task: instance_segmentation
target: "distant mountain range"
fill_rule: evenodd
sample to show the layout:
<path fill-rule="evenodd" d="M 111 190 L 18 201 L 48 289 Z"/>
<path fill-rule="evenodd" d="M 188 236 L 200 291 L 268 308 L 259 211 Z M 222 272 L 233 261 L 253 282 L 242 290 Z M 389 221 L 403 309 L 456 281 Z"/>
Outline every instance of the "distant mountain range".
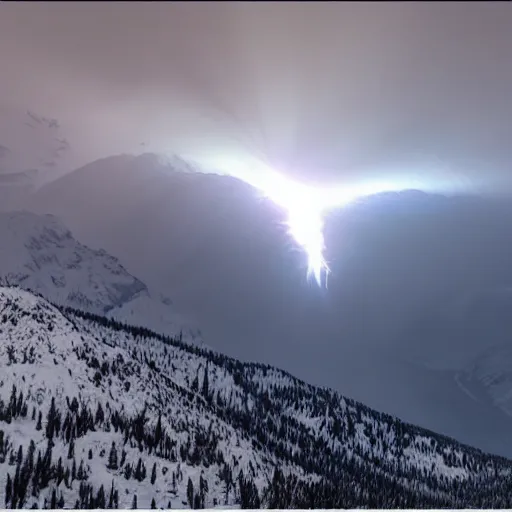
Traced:
<path fill-rule="evenodd" d="M 314 383 L 333 387 L 374 407 L 496 453 L 512 455 L 508 442 L 512 421 L 484 389 L 477 403 L 472 397 L 481 385 L 465 372 L 489 348 L 506 344 L 504 337 L 497 337 L 492 323 L 464 307 L 479 291 L 512 281 L 512 243 L 508 243 L 508 224 L 504 221 L 512 212 L 505 202 L 466 197 L 448 198 L 416 191 L 384 194 L 367 198 L 329 216 L 326 226 L 327 257 L 333 270 L 327 291 L 309 285 L 305 279 L 305 256 L 286 232 L 284 212 L 259 196 L 252 187 L 233 177 L 194 173 L 192 168 L 180 159 L 165 160 L 151 153 L 138 156 L 120 155 L 95 161 L 50 183 L 28 195 L 23 207 L 41 214 L 51 213 L 61 218 L 80 242 L 96 250 L 102 248 L 120 259 L 127 270 L 150 288 L 171 295 L 180 310 L 196 319 L 189 324 L 200 325 L 209 345 L 240 359 L 272 363 Z M 485 301 L 480 301 L 474 308 L 485 311 Z"/>
<path fill-rule="evenodd" d="M 44 187 L 21 203 L 39 213 L 16 211 L 0 213 L 0 279 L 6 287 L 0 289 L 0 362 L 5 369 L 0 386 L 0 464 L 0 499 L 6 506 L 91 507 L 115 506 L 122 507 L 258 507 L 509 507 L 507 490 L 512 463 L 380 413 L 325 388 L 314 387 L 266 364 L 245 363 L 209 350 L 194 325 L 161 290 L 177 296 L 200 321 L 211 306 L 220 328 L 210 344 L 222 350 L 222 336 L 229 336 L 232 348 L 239 341 L 254 360 L 263 360 L 278 338 L 285 363 L 300 349 L 309 365 L 334 365 L 350 395 L 364 381 L 368 387 L 380 386 L 381 409 L 418 418 L 423 424 L 500 453 L 509 453 L 506 447 L 512 411 L 512 356 L 507 344 L 510 295 L 507 291 L 467 295 L 450 309 L 447 302 L 433 300 L 403 338 L 409 345 L 390 345 L 378 368 L 364 366 L 350 347 L 356 339 L 362 352 L 369 350 L 364 338 L 349 339 L 342 326 L 352 309 L 343 307 L 336 341 L 343 340 L 348 357 L 326 358 L 325 346 L 334 341 L 327 313 L 339 298 L 340 288 L 329 289 L 329 300 L 303 280 L 303 256 L 283 230 L 283 212 L 261 198 L 248 185 L 233 178 L 195 174 L 179 158 L 169 164 L 153 155 L 124 156 L 97 161 Z M 404 260 L 404 273 L 414 280 L 423 278 L 405 270 L 424 249 L 410 218 L 410 204 L 421 205 L 422 218 L 440 213 L 425 194 L 412 192 L 397 204 L 389 194 L 372 203 L 382 219 L 388 215 L 414 241 L 414 253 Z M 354 206 L 347 224 L 366 229 L 359 243 L 377 243 L 382 235 L 363 204 Z M 363 278 L 378 280 L 375 268 L 392 260 L 386 244 L 369 267 Z M 22 173 L 5 178 L 6 186 L 31 186 L 31 177 Z M 466 341 L 467 358 L 445 343 L 446 336 Z M 357 276 L 344 274 L 344 286 L 349 289 Z M 340 239 L 344 251 L 351 251 L 353 239 Z M 400 240 L 390 228 L 384 241 Z M 51 212 L 66 220 L 81 241 Z M 389 363 L 399 354 L 404 366 Z M 359 377 L 348 372 L 352 365 Z"/>

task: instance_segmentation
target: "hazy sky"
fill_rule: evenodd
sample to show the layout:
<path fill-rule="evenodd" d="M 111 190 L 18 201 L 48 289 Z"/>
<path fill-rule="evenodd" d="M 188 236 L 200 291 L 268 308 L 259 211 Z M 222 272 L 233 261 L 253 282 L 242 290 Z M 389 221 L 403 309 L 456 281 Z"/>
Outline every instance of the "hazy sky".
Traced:
<path fill-rule="evenodd" d="M 70 147 L 63 165 L 70 168 L 98 157 L 125 151 L 180 151 L 215 163 L 238 155 L 265 158 L 278 169 L 307 180 L 338 181 L 379 174 L 420 174 L 424 181 L 441 185 L 494 183 L 498 189 L 512 181 L 507 167 L 512 155 L 509 124 L 512 114 L 512 30 L 512 11 L 506 2 L 401 2 L 397 3 L 305 2 L 118 3 L 27 2 L 0 5 L 0 60 L 2 67 L 0 106 L 22 114 L 28 109 L 43 117 L 56 118 Z"/>
<path fill-rule="evenodd" d="M 512 141 L 509 124 L 512 117 L 512 9 L 507 2 L 293 3 L 68 2 L 0 3 L 0 173 L 36 168 L 53 177 L 104 156 L 125 152 L 177 152 L 210 166 L 228 166 L 237 175 L 258 159 L 300 180 L 337 184 L 377 177 L 421 180 L 428 190 L 464 189 L 488 192 L 512 193 Z M 344 211 L 327 223 L 328 256 L 333 260 L 332 287 L 327 291 L 305 286 L 297 254 L 289 255 L 292 242 L 275 226 L 283 217 L 258 203 L 241 183 L 203 176 L 189 189 L 175 183 L 176 176 L 163 178 L 160 167 L 143 158 L 130 165 L 103 162 L 56 182 L 40 198 L 40 209 L 59 213 L 83 243 L 104 246 L 147 283 L 162 286 L 204 320 L 212 346 L 240 357 L 273 362 L 313 382 L 331 386 L 382 409 L 487 447 L 489 442 L 509 447 L 510 422 L 505 422 L 501 436 L 483 424 L 492 414 L 462 403 L 451 374 L 434 373 L 402 363 L 403 356 L 442 366 L 449 348 L 457 359 L 509 338 L 508 311 L 497 327 L 486 317 L 471 324 L 464 305 L 481 292 L 511 287 L 512 245 L 508 223 L 512 210 L 499 202 L 468 203 L 462 198 L 446 203 L 443 197 L 405 199 L 399 212 L 377 199 L 361 216 Z"/>

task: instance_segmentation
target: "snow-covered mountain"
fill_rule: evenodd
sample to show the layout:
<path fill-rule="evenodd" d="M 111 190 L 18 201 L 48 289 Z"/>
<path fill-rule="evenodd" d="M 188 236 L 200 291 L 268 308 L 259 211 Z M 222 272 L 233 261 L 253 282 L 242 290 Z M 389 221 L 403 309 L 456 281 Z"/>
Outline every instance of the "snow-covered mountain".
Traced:
<path fill-rule="evenodd" d="M 0 288 L 0 363 L 2 367 L 0 390 L 0 501 L 8 507 L 144 507 L 198 508 L 229 505 L 248 508 L 435 507 L 464 507 L 495 508 L 512 506 L 508 490 L 512 469 L 512 462 L 482 452 L 375 411 L 325 388 L 316 388 L 268 365 L 246 363 L 139 328 L 127 326 L 103 317 L 51 305 L 45 299 L 18 288 Z"/>
<path fill-rule="evenodd" d="M 510 417 L 512 417 L 512 345 L 508 342 L 487 349 L 474 358 L 472 362 L 466 366 L 463 370 L 457 373 L 457 380 L 460 387 L 474 400 L 478 402 L 491 404 L 496 407 Z"/>
<path fill-rule="evenodd" d="M 446 365 L 451 364 L 456 372 L 455 379 L 460 389 L 473 401 L 482 404 L 490 404 L 509 417 L 512 417 L 512 347 L 510 334 L 512 326 L 512 290 L 505 286 L 499 286 L 473 293 L 458 305 L 458 322 L 452 322 L 457 329 L 452 329 L 453 335 L 464 341 L 465 352 L 456 357 L 454 353 L 450 361 L 447 357 Z"/>
<path fill-rule="evenodd" d="M 473 400 L 485 403 L 491 403 L 503 411 L 507 415 L 512 416 L 512 347 L 508 344 L 489 348 L 474 359 L 465 369 L 457 374 L 458 383 L 461 387 Z"/>
<path fill-rule="evenodd" d="M 18 285 L 43 295 L 55 303 L 62 304 L 105 315 L 137 325 L 145 325 L 159 332 L 175 335 L 182 331 L 185 341 L 201 342 L 200 332 L 189 327 L 183 317 L 174 311 L 170 299 L 160 296 L 153 296 L 144 283 L 129 273 L 118 260 L 102 250 L 93 250 L 79 243 L 68 229 L 56 218 L 50 215 L 40 216 L 27 212 L 0 213 L 0 276 L 5 282 Z"/>
<path fill-rule="evenodd" d="M 307 380 L 343 391 L 378 409 L 502 455 L 512 454 L 507 447 L 512 422 L 499 411 L 480 407 L 462 391 L 452 376 L 432 370 L 455 371 L 487 346 L 490 332 L 467 327 L 468 319 L 447 312 L 451 304 L 489 284 L 511 281 L 512 240 L 505 219 L 510 217 L 510 206 L 474 198 L 448 198 L 417 192 L 376 196 L 331 214 L 326 223 L 326 253 L 332 272 L 327 293 L 307 284 L 304 255 L 285 231 L 285 213 L 259 197 L 254 189 L 236 178 L 185 172 L 180 160 L 165 166 L 154 154 L 139 156 L 119 155 L 92 162 L 40 188 L 25 207 L 40 213 L 53 213 L 63 220 L 81 242 L 93 248 L 103 248 L 120 259 L 127 268 L 147 284 L 172 296 L 182 311 L 191 312 L 199 321 L 209 345 L 242 360 L 257 360 L 275 364 Z M 409 360 L 432 363 L 420 372 Z"/>

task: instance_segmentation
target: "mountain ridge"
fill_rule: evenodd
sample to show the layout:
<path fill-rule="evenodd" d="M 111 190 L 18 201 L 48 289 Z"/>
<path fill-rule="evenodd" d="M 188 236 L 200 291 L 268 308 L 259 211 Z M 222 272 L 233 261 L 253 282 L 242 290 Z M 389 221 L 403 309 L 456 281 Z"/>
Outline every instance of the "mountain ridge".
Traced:
<path fill-rule="evenodd" d="M 55 303 L 69 305 L 92 312 L 104 314 L 121 319 L 132 318 L 132 322 L 150 324 L 155 330 L 175 334 L 181 331 L 188 341 L 202 343 L 200 332 L 190 328 L 174 310 L 170 299 L 153 295 L 144 282 L 129 273 L 119 261 L 102 249 L 93 250 L 77 241 L 67 227 L 54 215 L 38 215 L 25 211 L 0 213 L 0 279 L 40 293 Z"/>
<path fill-rule="evenodd" d="M 272 508 L 435 507 L 509 507 L 508 487 L 512 471 L 512 462 L 502 457 L 493 456 L 376 411 L 326 388 L 317 388 L 269 365 L 241 362 L 211 350 L 184 343 L 142 327 L 130 326 L 99 315 L 51 305 L 46 299 L 15 287 L 0 288 L 0 359 L 4 368 L 0 390 L 0 465 L 5 465 L 0 478 L 0 497 L 8 506 L 13 504 L 91 508 L 142 506 L 193 508 L 227 505 L 248 508 Z"/>
<path fill-rule="evenodd" d="M 313 382 L 343 391 L 378 409 L 389 411 L 407 420 L 450 435 L 487 450 L 508 455 L 509 421 L 490 401 L 487 407 L 475 407 L 455 382 L 431 370 L 420 375 L 412 367 L 395 363 L 403 356 L 442 361 L 465 358 L 470 333 L 452 330 L 439 311 L 451 308 L 451 303 L 474 292 L 487 282 L 508 282 L 510 249 L 496 244 L 508 237 L 505 219 L 510 213 L 503 203 L 489 204 L 481 198 L 450 198 L 418 192 L 392 193 L 370 197 L 332 214 L 325 220 L 326 256 L 331 268 L 328 292 L 306 282 L 306 257 L 286 232 L 284 211 L 261 199 L 250 186 L 232 177 L 175 172 L 149 156 L 140 158 L 123 156 L 97 161 L 39 189 L 27 207 L 40 212 L 52 212 L 64 220 L 80 241 L 93 248 L 104 247 L 123 262 L 127 269 L 150 286 L 168 293 L 183 310 L 198 319 L 209 345 L 244 360 L 265 360 Z M 488 340 L 489 331 L 478 337 L 471 335 L 476 349 Z M 478 272 L 467 271 L 474 265 Z"/>

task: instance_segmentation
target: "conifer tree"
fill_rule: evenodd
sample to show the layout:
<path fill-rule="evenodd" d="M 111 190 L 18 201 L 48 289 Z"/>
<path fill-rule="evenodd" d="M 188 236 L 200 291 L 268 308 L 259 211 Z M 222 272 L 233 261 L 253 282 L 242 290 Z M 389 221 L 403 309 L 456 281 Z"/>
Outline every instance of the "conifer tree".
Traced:
<path fill-rule="evenodd" d="M 187 484 L 187 500 L 190 508 L 192 509 L 194 504 L 194 489 L 192 481 L 189 476 Z"/>
<path fill-rule="evenodd" d="M 112 442 L 112 444 L 109 456 L 108 468 L 113 470 L 117 470 L 118 468 L 118 459 L 117 452 L 115 444 L 115 442 Z"/>
<path fill-rule="evenodd" d="M 103 484 L 102 484 L 99 489 L 96 498 L 96 508 L 105 509 L 106 507 L 106 500 L 104 488 Z"/>
<path fill-rule="evenodd" d="M 151 484 L 154 485 L 156 480 L 157 474 L 156 464 L 155 462 L 152 469 L 151 478 Z"/>
<path fill-rule="evenodd" d="M 75 442 L 73 437 L 72 436 L 69 443 L 68 450 L 67 459 L 73 459 L 74 457 Z"/>
<path fill-rule="evenodd" d="M 5 492 L 5 507 L 8 508 L 8 506 L 11 501 L 13 489 L 12 488 L 12 480 L 10 475 L 8 472 L 7 477 Z"/>
<path fill-rule="evenodd" d="M 206 496 L 208 492 L 208 483 L 206 479 L 205 480 L 201 474 L 200 477 L 199 488 L 199 492 L 201 503 L 201 508 L 205 508 L 205 504 Z"/>
<path fill-rule="evenodd" d="M 52 440 L 55 432 L 56 420 L 57 413 L 55 403 L 55 398 L 52 396 L 50 408 L 47 416 L 46 433 L 47 439 Z"/>
<path fill-rule="evenodd" d="M 161 413 L 159 413 L 157 424 L 155 428 L 154 438 L 156 447 L 159 447 L 162 440 L 162 428 L 161 417 Z"/>
<path fill-rule="evenodd" d="M 208 370 L 208 366 L 207 364 L 204 371 L 204 375 L 202 389 L 202 395 L 207 401 L 209 397 L 209 389 Z"/>
<path fill-rule="evenodd" d="M 114 507 L 114 480 L 112 480 L 111 490 L 110 490 L 108 506 L 109 509 L 113 509 Z"/>

